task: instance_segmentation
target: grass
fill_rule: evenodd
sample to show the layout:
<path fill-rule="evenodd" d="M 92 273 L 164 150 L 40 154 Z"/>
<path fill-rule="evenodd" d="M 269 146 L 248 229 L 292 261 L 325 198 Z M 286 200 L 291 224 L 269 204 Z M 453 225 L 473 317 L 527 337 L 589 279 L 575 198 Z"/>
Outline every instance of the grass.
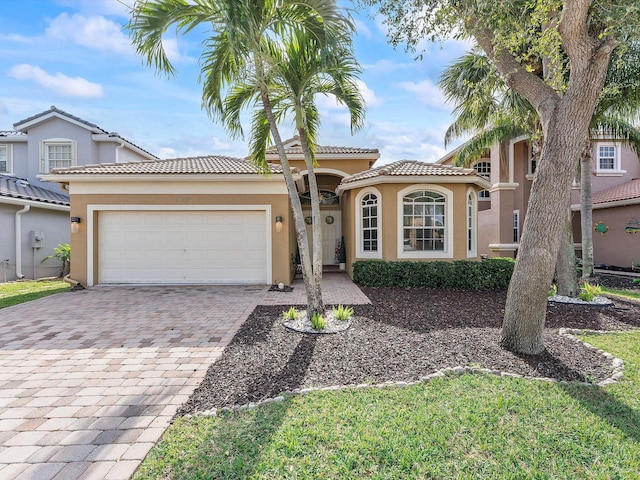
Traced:
<path fill-rule="evenodd" d="M 350 390 L 334 392 L 320 392 L 288 398 L 284 402 L 213 417 L 178 418 L 151 452 L 135 474 L 134 479 L 172 478 L 176 479 L 245 478 L 264 479 L 325 478 L 329 479 L 516 478 L 640 478 L 640 332 L 584 337 L 588 342 L 624 359 L 626 363 L 625 381 L 606 388 L 569 384 L 555 384 L 486 375 L 469 375 L 439 378 L 429 383 L 401 389 Z"/>
<path fill-rule="evenodd" d="M 618 296 L 636 300 L 640 300 L 640 291 L 630 290 L 614 289 L 610 288 L 602 287 L 603 294 L 608 295 L 606 294 Z"/>
<path fill-rule="evenodd" d="M 2 283 L 0 285 L 0 308 L 8 307 L 60 292 L 69 291 L 70 285 L 60 280 L 36 280 L 34 281 L 25 281 Z"/>

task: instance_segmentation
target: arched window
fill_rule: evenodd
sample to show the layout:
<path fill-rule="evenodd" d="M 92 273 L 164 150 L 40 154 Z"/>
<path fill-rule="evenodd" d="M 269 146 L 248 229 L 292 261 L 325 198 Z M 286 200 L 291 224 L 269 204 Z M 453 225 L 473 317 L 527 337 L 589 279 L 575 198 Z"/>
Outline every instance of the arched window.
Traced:
<path fill-rule="evenodd" d="M 378 199 L 375 194 L 369 193 L 364 196 L 361 201 L 362 215 L 362 248 L 363 252 L 376 252 L 378 248 Z"/>
<path fill-rule="evenodd" d="M 475 164 L 473 167 L 478 174 L 479 175 L 487 179 L 490 179 L 491 171 L 491 163 L 487 161 L 483 161 Z M 490 192 L 487 190 L 483 190 L 478 193 L 478 198 L 482 200 L 486 200 L 490 199 Z"/>
<path fill-rule="evenodd" d="M 420 190 L 408 194 L 403 197 L 403 251 L 443 252 L 447 241 L 446 234 L 446 199 L 441 193 L 424 190 Z"/>
<path fill-rule="evenodd" d="M 360 193 L 356 199 L 357 219 L 357 256 L 367 258 L 381 258 L 381 221 L 380 217 L 381 209 L 381 199 L 380 194 L 376 189 L 368 188 Z"/>
<path fill-rule="evenodd" d="M 472 191 L 468 191 L 466 211 L 467 215 L 467 257 L 474 257 L 477 255 L 476 248 L 477 243 L 476 238 L 476 208 L 475 193 Z"/>

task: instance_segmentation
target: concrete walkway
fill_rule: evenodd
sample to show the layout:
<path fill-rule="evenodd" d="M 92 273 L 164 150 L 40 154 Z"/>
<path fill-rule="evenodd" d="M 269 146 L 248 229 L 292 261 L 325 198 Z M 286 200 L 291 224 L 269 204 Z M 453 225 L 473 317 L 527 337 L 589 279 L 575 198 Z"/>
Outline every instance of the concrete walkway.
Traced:
<path fill-rule="evenodd" d="M 60 294 L 0 310 L 0 480 L 55 479 L 128 479 L 168 426 L 172 417 L 201 381 L 209 365 L 217 359 L 243 322 L 258 304 L 293 305 L 306 303 L 304 288 L 299 280 L 291 293 L 270 292 L 263 286 L 94 287 L 84 291 Z M 369 299 L 342 272 L 324 275 L 323 294 L 326 304 L 350 304 L 369 303 Z"/>

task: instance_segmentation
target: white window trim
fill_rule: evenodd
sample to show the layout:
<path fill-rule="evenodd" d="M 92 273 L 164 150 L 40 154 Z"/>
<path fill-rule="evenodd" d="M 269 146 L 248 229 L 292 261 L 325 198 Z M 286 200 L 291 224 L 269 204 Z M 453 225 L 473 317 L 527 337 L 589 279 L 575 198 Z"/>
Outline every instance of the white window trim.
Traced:
<path fill-rule="evenodd" d="M 530 144 L 528 150 L 528 162 L 527 173 L 524 177 L 528 180 L 533 180 L 535 173 L 533 170 L 533 146 L 534 145 Z M 536 160 L 536 169 L 537 171 L 539 158 L 537 159 Z"/>
<path fill-rule="evenodd" d="M 375 188 L 371 187 L 367 187 L 359 192 L 355 199 L 356 217 L 356 240 L 357 244 L 356 249 L 356 258 L 382 259 L 382 197 L 379 191 Z M 368 194 L 374 194 L 377 198 L 377 217 L 378 247 L 376 252 L 364 251 L 362 247 L 363 242 L 362 219 L 362 198 Z"/>
<path fill-rule="evenodd" d="M 517 227 L 517 240 L 514 239 L 514 244 L 519 244 L 521 236 L 521 225 L 520 210 L 515 210 L 513 211 L 512 222 L 512 234 L 515 233 Z M 516 226 L 515 222 L 516 216 L 518 221 Z"/>
<path fill-rule="evenodd" d="M 622 176 L 627 173 L 626 171 L 621 169 L 621 145 L 613 142 L 596 142 L 594 155 L 596 171 L 596 176 Z M 600 147 L 606 147 L 611 146 L 615 148 L 614 169 L 600 169 Z"/>
<path fill-rule="evenodd" d="M 1 171 L 0 169 L 0 173 L 7 175 L 12 175 L 13 173 L 13 164 L 12 160 L 13 156 L 13 145 L 11 144 L 1 144 L 0 146 L 5 147 L 7 152 L 7 167 L 6 171 Z"/>
<path fill-rule="evenodd" d="M 397 195 L 397 258 L 402 259 L 433 258 L 442 258 L 453 259 L 453 192 L 441 186 L 432 184 L 414 184 L 399 191 Z M 439 252 L 419 251 L 404 251 L 403 246 L 404 246 L 403 203 L 403 199 L 407 194 L 419 190 L 432 191 L 440 194 L 445 197 L 445 220 L 446 226 L 444 250 Z"/>
<path fill-rule="evenodd" d="M 71 165 L 72 167 L 77 165 L 77 142 L 74 140 L 66 138 L 51 138 L 40 141 L 40 174 L 46 174 L 50 173 L 49 162 L 48 164 L 47 147 L 48 145 L 63 144 L 71 144 Z"/>
<path fill-rule="evenodd" d="M 465 206 L 466 220 L 466 239 L 465 237 L 467 252 L 467 258 L 477 257 L 477 195 L 474 189 L 469 188 L 467 191 Z M 472 210 L 471 215 L 469 215 L 469 196 L 472 200 Z M 471 231 L 471 240 L 472 248 L 469 250 L 469 231 Z"/>

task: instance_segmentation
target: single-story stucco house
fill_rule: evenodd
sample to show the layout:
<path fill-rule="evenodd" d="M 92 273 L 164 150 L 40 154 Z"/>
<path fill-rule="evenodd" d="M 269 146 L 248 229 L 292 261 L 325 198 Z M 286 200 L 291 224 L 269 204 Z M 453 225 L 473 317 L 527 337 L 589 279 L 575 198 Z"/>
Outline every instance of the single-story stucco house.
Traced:
<path fill-rule="evenodd" d="M 77 227 L 70 237 L 73 255 L 71 278 L 87 285 L 122 283 L 131 284 L 291 284 L 295 271 L 296 242 L 287 190 L 275 150 L 267 151 L 272 173 L 266 176 L 258 173 L 247 159 L 211 156 L 141 162 L 81 166 L 55 170 L 44 179 L 62 183 L 71 195 L 71 219 Z M 351 274 L 353 262 L 360 259 L 409 260 L 441 260 L 478 259 L 477 192 L 490 187 L 490 183 L 474 170 L 412 161 L 400 161 L 372 169 L 379 156 L 377 149 L 318 146 L 316 153 L 319 166 L 315 169 L 322 198 L 323 244 L 323 263 L 337 264 L 336 247 L 344 237 L 347 256 L 347 271 Z M 293 137 L 285 146 L 303 204 L 309 209 L 307 174 L 298 139 Z"/>

